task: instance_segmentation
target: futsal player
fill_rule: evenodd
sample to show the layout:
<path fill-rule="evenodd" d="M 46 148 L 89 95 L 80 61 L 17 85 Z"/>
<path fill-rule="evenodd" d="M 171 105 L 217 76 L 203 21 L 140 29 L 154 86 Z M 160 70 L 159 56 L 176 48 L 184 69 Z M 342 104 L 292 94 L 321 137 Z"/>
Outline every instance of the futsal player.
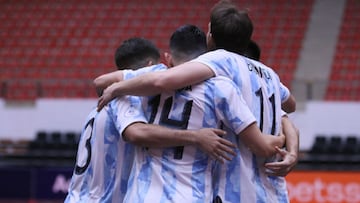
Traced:
<path fill-rule="evenodd" d="M 160 126 L 146 124 L 147 120 L 142 112 L 141 101 L 139 97 L 127 96 L 113 101 L 101 111 L 97 112 L 95 108 L 89 115 L 82 132 L 77 155 L 76 164 L 67 196 L 64 202 L 122 202 L 124 195 L 127 190 L 127 183 L 133 160 L 133 146 L 124 142 L 121 135 L 126 130 L 128 134 L 142 138 L 136 144 L 149 144 L 148 139 L 152 146 L 157 146 L 161 147 L 165 146 L 184 145 L 192 144 L 200 148 L 204 147 L 208 152 L 214 150 L 207 145 L 223 145 L 220 149 L 227 150 L 230 154 L 231 144 L 217 135 L 223 132 L 216 129 L 202 129 L 198 131 L 189 131 L 168 129 Z M 134 68 L 141 67 L 157 63 L 160 57 L 158 50 L 150 41 L 140 38 L 132 38 L 126 41 L 116 50 L 116 64 L 120 69 L 129 67 Z M 209 138 L 209 134 L 213 139 L 202 139 L 205 137 Z M 163 142 L 156 142 L 159 140 Z"/>
<path fill-rule="evenodd" d="M 281 146 L 283 138 L 275 136 L 263 136 L 255 123 L 255 119 L 232 80 L 224 77 L 216 77 L 198 85 L 191 86 L 150 98 L 147 106 L 150 122 L 178 129 L 185 129 L 214 128 L 227 126 L 238 134 L 240 139 L 257 154 L 263 156 L 268 156 L 276 153 L 275 146 Z M 195 146 L 188 145 L 169 148 L 143 147 L 136 147 L 134 164 L 129 181 L 129 189 L 123 202 L 153 203 L 158 202 L 213 202 L 213 176 L 215 161 L 208 156 Z M 169 66 L 177 65 L 192 59 L 203 53 L 207 50 L 206 35 L 197 26 L 186 25 L 176 30 L 170 40 L 170 54 L 166 54 Z"/>
<path fill-rule="evenodd" d="M 284 130 L 284 134 L 287 135 L 287 140 L 294 140 L 287 145 L 294 145 L 285 149 L 279 149 L 279 153 L 282 159 L 281 161 L 266 163 L 265 167 L 270 170 L 266 170 L 268 174 L 274 176 L 285 176 L 292 171 L 292 170 L 296 165 L 298 160 L 299 146 L 299 135 L 300 133 L 298 128 L 296 128 L 294 124 L 290 120 L 284 111 L 282 118 L 282 129 Z M 261 49 L 255 40 L 251 40 L 248 45 L 245 51 L 242 52 L 242 55 L 260 62 L 261 54 Z M 286 112 L 291 112 L 291 109 L 287 109 Z M 295 135 L 291 137 L 288 135 Z"/>

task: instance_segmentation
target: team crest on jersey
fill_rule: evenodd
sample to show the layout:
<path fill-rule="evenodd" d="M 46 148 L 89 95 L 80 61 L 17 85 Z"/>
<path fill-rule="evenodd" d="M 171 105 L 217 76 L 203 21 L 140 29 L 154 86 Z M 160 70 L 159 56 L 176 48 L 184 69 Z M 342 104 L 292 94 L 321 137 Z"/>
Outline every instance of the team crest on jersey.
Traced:
<path fill-rule="evenodd" d="M 139 110 L 132 105 L 129 107 L 128 107 L 127 111 L 125 113 L 125 117 L 131 117 L 136 116 L 140 114 Z"/>

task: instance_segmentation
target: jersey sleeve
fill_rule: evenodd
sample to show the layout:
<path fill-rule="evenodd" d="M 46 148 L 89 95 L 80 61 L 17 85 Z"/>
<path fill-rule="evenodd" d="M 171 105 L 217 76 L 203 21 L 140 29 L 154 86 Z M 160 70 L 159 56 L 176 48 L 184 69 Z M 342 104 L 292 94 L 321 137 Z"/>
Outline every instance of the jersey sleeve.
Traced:
<path fill-rule="evenodd" d="M 190 61 L 195 62 L 201 63 L 209 67 L 213 72 L 215 76 L 221 75 L 220 74 L 217 68 L 215 68 L 214 58 L 219 59 L 218 54 L 217 56 L 217 51 L 210 51 L 212 52 L 208 52 Z"/>
<path fill-rule="evenodd" d="M 285 102 L 290 96 L 290 92 L 288 88 L 282 83 L 280 81 L 280 94 L 281 102 Z"/>
<path fill-rule="evenodd" d="M 225 123 L 225 125 L 238 134 L 251 124 L 256 121 L 256 120 L 250 109 L 246 103 L 240 91 L 237 87 L 234 82 L 233 82 L 227 78 L 221 77 L 215 77 L 216 85 L 214 85 L 216 111 L 221 120 Z"/>
<path fill-rule="evenodd" d="M 271 68 L 264 65 L 271 74 L 274 79 L 275 77 L 276 88 L 280 89 L 279 90 L 280 99 L 281 103 L 285 102 L 290 96 L 290 90 L 282 83 L 278 74 Z"/>
<path fill-rule="evenodd" d="M 117 129 L 120 134 L 121 135 L 127 127 L 133 123 L 138 122 L 147 123 L 147 120 L 143 111 L 141 104 L 141 99 L 140 97 L 132 96 L 123 96 L 123 97 L 113 100 L 110 105 L 111 111 L 112 112 L 111 117 Z"/>
<path fill-rule="evenodd" d="M 273 78 L 274 77 L 276 80 L 276 85 L 277 83 L 276 87 L 279 89 L 280 99 L 281 102 L 285 102 L 290 96 L 290 90 L 282 83 L 278 74 L 271 68 L 264 65 L 268 70 L 269 71 L 271 72 Z"/>
<path fill-rule="evenodd" d="M 127 80 L 143 74 L 151 72 L 166 70 L 167 68 L 167 66 L 163 64 L 157 64 L 155 65 L 146 67 L 135 70 L 129 70 L 131 69 L 125 70 L 123 72 L 123 76 L 124 80 Z"/>

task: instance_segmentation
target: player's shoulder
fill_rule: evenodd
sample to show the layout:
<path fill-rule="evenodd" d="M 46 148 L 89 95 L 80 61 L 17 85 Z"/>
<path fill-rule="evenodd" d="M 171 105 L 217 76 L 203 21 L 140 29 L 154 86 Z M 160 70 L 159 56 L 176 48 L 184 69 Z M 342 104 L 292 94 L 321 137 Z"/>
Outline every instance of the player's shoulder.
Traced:
<path fill-rule="evenodd" d="M 127 80 L 135 77 L 146 73 L 158 71 L 162 71 L 167 69 L 167 66 L 165 64 L 161 63 L 153 65 L 144 67 L 136 70 L 132 70 L 128 69 L 129 70 L 124 70 L 124 79 Z"/>
<path fill-rule="evenodd" d="M 87 123 L 91 120 L 95 118 L 97 114 L 98 114 L 97 109 L 95 106 L 87 116 L 85 120 L 85 123 Z"/>
<path fill-rule="evenodd" d="M 157 63 L 159 64 L 156 64 L 148 66 L 138 69 L 138 71 L 150 71 L 163 70 L 168 68 L 165 64 L 161 63 Z M 137 71 L 136 69 L 135 71 Z"/>
<path fill-rule="evenodd" d="M 209 51 L 199 56 L 198 59 L 205 58 L 217 59 L 220 58 L 227 58 L 237 57 L 241 56 L 235 53 L 231 52 L 230 52 L 226 50 L 222 49 L 217 49 L 215 50 Z"/>
<path fill-rule="evenodd" d="M 166 70 L 168 68 L 165 64 L 161 63 L 160 63 L 158 64 L 157 64 L 146 67 L 144 68 L 148 68 L 154 71 L 161 70 Z"/>

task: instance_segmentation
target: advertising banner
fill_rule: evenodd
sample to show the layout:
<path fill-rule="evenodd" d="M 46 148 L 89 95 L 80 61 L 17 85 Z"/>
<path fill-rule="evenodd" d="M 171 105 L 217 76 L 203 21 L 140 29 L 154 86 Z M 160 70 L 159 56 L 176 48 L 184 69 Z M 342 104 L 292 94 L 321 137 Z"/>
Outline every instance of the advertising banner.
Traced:
<path fill-rule="evenodd" d="M 286 177 L 290 201 L 292 203 L 360 203 L 360 172 L 338 171 L 317 171 L 293 171 Z M 43 167 L 35 167 L 23 168 L 13 167 L 11 168 L 0 168 L 0 199 L 4 198 L 9 199 L 52 199 L 63 200 L 67 194 L 67 190 L 69 186 L 73 168 Z"/>
<path fill-rule="evenodd" d="M 288 188 L 290 200 L 291 203 L 360 203 L 360 172 L 332 171 L 293 171 L 286 177 Z"/>

